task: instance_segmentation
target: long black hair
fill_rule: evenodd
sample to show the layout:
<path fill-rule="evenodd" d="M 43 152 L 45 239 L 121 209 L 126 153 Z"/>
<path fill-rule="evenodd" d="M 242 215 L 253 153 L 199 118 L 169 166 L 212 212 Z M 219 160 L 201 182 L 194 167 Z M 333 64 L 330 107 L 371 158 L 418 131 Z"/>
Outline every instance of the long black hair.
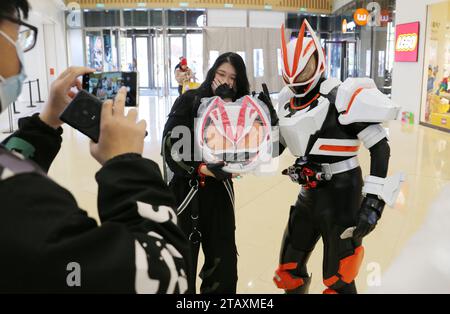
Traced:
<path fill-rule="evenodd" d="M 233 101 L 242 97 L 246 95 L 249 95 L 250 91 L 249 83 L 245 64 L 241 56 L 236 53 L 232 52 L 228 52 L 223 54 L 218 57 L 213 65 L 209 70 L 204 81 L 198 89 L 192 90 L 192 93 L 197 95 L 201 97 L 210 97 L 214 96 L 212 89 L 212 84 L 214 80 L 216 73 L 218 69 L 222 64 L 227 63 L 231 64 L 234 68 L 236 72 L 235 88 L 236 92 L 236 96 Z"/>
<path fill-rule="evenodd" d="M 0 3 L 0 22 L 3 20 L 2 15 L 11 17 L 17 12 L 21 12 L 22 18 L 27 19 L 28 17 L 28 13 L 30 8 L 29 4 L 27 0 L 1 0 Z"/>

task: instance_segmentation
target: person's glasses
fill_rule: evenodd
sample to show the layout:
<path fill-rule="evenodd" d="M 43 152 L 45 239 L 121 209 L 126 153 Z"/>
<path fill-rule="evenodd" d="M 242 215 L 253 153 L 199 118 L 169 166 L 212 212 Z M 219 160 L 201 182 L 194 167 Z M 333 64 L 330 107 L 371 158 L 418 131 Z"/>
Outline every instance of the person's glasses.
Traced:
<path fill-rule="evenodd" d="M 37 38 L 37 28 L 33 26 L 24 23 L 20 26 L 19 33 L 18 41 L 24 52 L 26 52 L 34 48 L 36 44 Z"/>
<path fill-rule="evenodd" d="M 19 45 L 22 49 L 23 53 L 29 51 L 35 47 L 38 33 L 38 29 L 36 27 L 26 23 L 18 19 L 6 16 L 2 16 L 2 18 L 10 21 L 19 25 L 20 26 L 19 30 L 18 41 Z"/>

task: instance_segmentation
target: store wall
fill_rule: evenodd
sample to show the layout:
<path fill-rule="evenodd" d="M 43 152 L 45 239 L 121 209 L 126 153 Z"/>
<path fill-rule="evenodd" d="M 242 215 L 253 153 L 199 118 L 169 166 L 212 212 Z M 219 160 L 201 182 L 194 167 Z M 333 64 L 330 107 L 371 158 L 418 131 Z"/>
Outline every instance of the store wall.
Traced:
<path fill-rule="evenodd" d="M 69 64 L 72 66 L 84 66 L 85 62 L 84 63 L 83 42 L 83 29 L 69 29 L 67 32 L 68 52 Z"/>
<path fill-rule="evenodd" d="M 61 73 L 67 66 L 67 62 L 64 15 L 63 11 L 64 7 L 62 0 L 49 0 L 45 1 L 39 0 L 29 0 L 32 9 L 29 16 L 28 22 L 38 28 L 38 38 L 35 48 L 24 54 L 26 72 L 29 80 L 40 79 L 41 95 L 45 101 L 48 95 L 48 90 L 51 83 L 52 77 L 50 77 L 50 68 L 55 69 L 55 74 Z M 24 88 L 22 94 L 19 99 L 21 101 L 29 101 L 29 93 L 28 88 Z M 37 101 L 37 92 L 33 84 L 33 99 Z"/>
<path fill-rule="evenodd" d="M 257 11 L 249 11 L 249 27 L 256 28 L 280 28 L 285 22 L 286 14 L 283 12 L 258 11 Z"/>
<path fill-rule="evenodd" d="M 414 5 L 411 5 L 412 0 L 397 0 L 396 5 L 396 24 L 400 24 L 419 21 L 420 23 L 419 48 L 418 62 L 395 62 L 393 71 L 392 82 L 392 99 L 403 107 L 403 111 L 413 112 L 415 117 L 415 123 L 419 123 L 419 117 L 421 105 L 426 89 L 426 84 L 424 84 L 424 60 L 425 45 L 426 25 L 427 5 L 441 2 L 449 0 L 414 0 Z"/>
<path fill-rule="evenodd" d="M 205 73 L 209 69 L 210 59 L 210 51 L 216 51 L 220 54 L 229 51 L 237 52 L 245 55 L 245 61 L 247 68 L 247 73 L 252 90 L 261 90 L 261 83 L 267 83 L 271 92 L 278 92 L 283 86 L 282 80 L 278 70 L 278 55 L 280 47 L 280 27 L 285 21 L 286 16 L 284 12 L 263 11 L 229 10 L 208 10 L 207 15 L 207 27 L 204 33 L 204 69 Z M 259 64 L 255 61 L 255 49 L 262 49 L 262 67 L 263 75 L 258 77 L 258 71 L 255 71 L 255 65 Z"/>
<path fill-rule="evenodd" d="M 334 0 L 332 11 L 334 12 L 347 4 L 355 0 Z"/>
<path fill-rule="evenodd" d="M 223 53 L 230 51 L 236 52 L 242 56 L 246 65 L 251 90 L 261 90 L 261 84 L 266 83 L 271 93 L 280 91 L 283 86 L 282 79 L 279 73 L 279 69 L 280 61 L 278 57 L 280 52 L 279 33 L 279 28 L 231 28 L 207 27 L 204 32 L 203 43 L 204 51 L 204 71 L 206 72 L 215 60 L 212 59 Z M 216 52 L 216 55 L 212 56 L 211 52 Z M 271 39 L 276 38 L 276 40 Z"/>
<path fill-rule="evenodd" d="M 207 9 L 207 27 L 240 27 L 263 28 L 280 28 L 281 24 L 285 23 L 286 16 L 285 12 L 268 11 L 238 10 L 214 9 Z"/>
<path fill-rule="evenodd" d="M 222 9 L 224 10 L 216 9 L 208 9 L 207 14 L 207 23 L 208 27 L 247 27 L 247 10 L 230 10 Z"/>

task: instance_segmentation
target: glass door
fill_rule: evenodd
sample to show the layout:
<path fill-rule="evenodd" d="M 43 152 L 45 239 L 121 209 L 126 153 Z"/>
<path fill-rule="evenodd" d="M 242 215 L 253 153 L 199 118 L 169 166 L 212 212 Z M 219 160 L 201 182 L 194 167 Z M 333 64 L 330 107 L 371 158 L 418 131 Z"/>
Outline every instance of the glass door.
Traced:
<path fill-rule="evenodd" d="M 149 82 L 150 75 L 149 60 L 151 60 L 150 55 L 149 42 L 150 36 L 143 37 L 136 37 L 136 63 L 139 80 L 139 88 L 150 88 L 150 80 Z"/>
<path fill-rule="evenodd" d="M 166 50 L 165 39 L 164 41 L 163 30 L 160 28 L 155 28 L 153 35 L 152 46 L 153 74 L 153 86 L 152 86 L 155 90 L 158 97 L 167 96 L 168 94 L 167 74 L 165 70 L 166 59 L 168 59 L 165 54 Z"/>
<path fill-rule="evenodd" d="M 349 77 L 357 77 L 357 61 L 356 46 L 356 42 L 346 42 L 346 78 Z"/>
<path fill-rule="evenodd" d="M 104 60 L 103 53 L 104 55 L 103 44 L 103 40 L 102 31 L 94 30 L 87 30 L 85 33 L 86 60 L 86 66 L 92 68 L 98 71 L 104 71 Z"/>
<path fill-rule="evenodd" d="M 178 83 L 175 78 L 175 68 L 176 66 L 179 62 L 181 57 L 185 57 L 184 52 L 184 37 L 180 36 L 171 36 L 170 38 L 169 36 L 170 54 L 169 64 L 170 74 L 170 85 L 171 89 L 177 89 L 178 87 Z M 187 61 L 190 62 L 190 60 Z"/>
<path fill-rule="evenodd" d="M 357 77 L 357 65 L 356 42 L 352 41 L 325 41 L 326 52 L 326 56 L 327 66 L 326 73 L 327 77 L 332 77 L 340 79 L 342 81 L 349 77 Z"/>
<path fill-rule="evenodd" d="M 199 83 L 203 82 L 204 78 L 203 71 L 203 35 L 200 31 L 199 33 L 187 33 L 186 38 L 186 53 L 187 59 L 189 63 L 189 66 L 192 70 L 194 74 L 194 80 Z"/>
<path fill-rule="evenodd" d="M 120 70 L 123 71 L 133 71 L 135 67 L 134 68 L 133 47 L 133 39 L 130 34 L 130 37 L 125 30 L 120 30 L 119 33 L 119 43 L 120 65 Z"/>
<path fill-rule="evenodd" d="M 326 54 L 326 75 L 329 79 L 330 77 L 341 79 L 342 59 L 343 55 L 342 54 L 342 42 L 327 41 L 325 44 Z"/>
<path fill-rule="evenodd" d="M 106 72 L 111 71 L 117 71 L 119 67 L 118 58 L 118 30 L 105 29 L 103 30 L 86 30 L 85 33 L 86 61 L 86 66 L 96 69 L 98 71 L 102 71 Z"/>

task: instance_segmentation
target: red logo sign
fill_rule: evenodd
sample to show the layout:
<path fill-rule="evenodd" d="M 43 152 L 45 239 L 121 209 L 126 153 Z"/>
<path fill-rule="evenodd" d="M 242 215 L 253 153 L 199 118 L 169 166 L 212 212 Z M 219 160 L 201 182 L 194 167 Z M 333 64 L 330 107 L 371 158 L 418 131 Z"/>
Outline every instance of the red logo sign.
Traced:
<path fill-rule="evenodd" d="M 419 22 L 413 22 L 415 23 L 402 24 L 396 25 L 396 32 L 395 55 L 395 62 L 417 62 L 418 58 L 418 54 L 419 34 L 420 26 Z"/>
<path fill-rule="evenodd" d="M 389 10 L 384 9 L 381 11 L 381 15 L 380 20 L 381 26 L 387 26 L 388 23 L 391 22 L 391 18 Z"/>

